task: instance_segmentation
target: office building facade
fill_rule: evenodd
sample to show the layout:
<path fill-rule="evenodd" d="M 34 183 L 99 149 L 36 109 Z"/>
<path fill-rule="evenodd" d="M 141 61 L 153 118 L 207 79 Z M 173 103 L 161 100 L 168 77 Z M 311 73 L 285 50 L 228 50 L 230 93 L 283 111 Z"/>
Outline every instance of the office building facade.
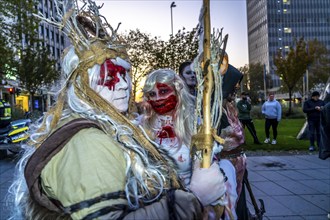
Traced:
<path fill-rule="evenodd" d="M 294 46 L 294 39 L 299 40 L 302 36 L 307 41 L 316 39 L 330 50 L 330 0 L 246 0 L 248 32 L 249 63 L 257 63 L 259 62 L 265 66 L 267 74 L 269 74 L 273 82 L 268 86 L 275 89 L 280 86 L 280 81 L 276 73 L 274 62 L 274 58 L 278 50 L 289 52 L 290 46 Z"/>
<path fill-rule="evenodd" d="M 59 30 L 55 27 L 44 22 L 42 22 L 39 26 L 39 37 L 43 39 L 44 41 L 44 47 L 47 47 L 50 52 L 52 57 L 57 61 L 56 67 L 59 71 L 60 69 L 60 60 L 62 52 L 70 43 L 69 40 L 66 35 Z M 43 14 L 46 18 L 57 18 L 56 13 L 57 13 L 55 5 L 54 0 L 39 0 L 38 11 Z"/>

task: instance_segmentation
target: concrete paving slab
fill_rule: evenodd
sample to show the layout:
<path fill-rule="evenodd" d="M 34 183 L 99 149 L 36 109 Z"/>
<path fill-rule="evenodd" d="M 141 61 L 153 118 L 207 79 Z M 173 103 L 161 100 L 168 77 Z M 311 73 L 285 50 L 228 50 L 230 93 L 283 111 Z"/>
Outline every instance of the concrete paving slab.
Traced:
<path fill-rule="evenodd" d="M 292 210 L 291 210 L 282 204 L 282 202 L 280 202 L 277 200 L 275 200 L 273 196 L 263 196 L 265 197 L 260 197 L 264 202 L 266 211 L 265 216 L 266 216 L 270 219 L 272 219 L 272 217 L 289 216 L 293 216 L 298 214 L 292 212 Z"/>
<path fill-rule="evenodd" d="M 282 176 L 283 171 L 257 171 L 257 173 L 265 177 L 267 180 L 272 181 L 287 180 L 287 176 L 283 175 Z"/>
<path fill-rule="evenodd" d="M 294 194 L 283 187 L 273 182 L 252 182 L 252 184 L 250 184 L 254 186 L 254 188 L 258 188 L 259 190 L 263 192 L 267 195 L 271 196 L 280 195 L 290 195 Z"/>
<path fill-rule="evenodd" d="M 267 181 L 267 180 L 264 176 L 259 174 L 259 172 L 248 172 L 248 178 L 250 179 L 254 179 L 252 180 L 256 182 L 261 181 Z"/>
<path fill-rule="evenodd" d="M 281 186 L 285 189 L 294 194 L 304 194 L 302 195 L 311 194 L 320 194 L 320 193 L 316 188 L 302 184 L 303 181 L 300 182 L 300 181 L 289 180 L 285 181 L 284 179 L 284 181 L 280 180 L 282 181 L 277 181 L 276 184 L 278 184 Z M 309 180 L 304 180 L 304 181 L 308 181 Z M 314 181 L 313 179 L 312 181 Z M 319 180 L 318 182 L 320 182 Z"/>
<path fill-rule="evenodd" d="M 329 211 L 330 209 L 330 197 L 325 195 L 300 195 L 302 198 L 318 207 L 324 210 L 325 211 Z"/>
<path fill-rule="evenodd" d="M 292 211 L 294 214 L 303 216 L 316 215 L 320 213 L 324 212 L 324 215 L 327 213 L 322 209 L 301 198 L 300 196 L 296 195 L 291 195 L 293 196 L 287 195 L 284 196 L 274 196 L 273 198 L 278 201 L 281 201 L 282 206 L 283 205 Z"/>
<path fill-rule="evenodd" d="M 315 189 L 317 191 L 322 194 L 330 194 L 330 185 L 323 182 L 324 181 L 316 180 L 307 180 L 303 181 L 298 181 L 300 182 L 308 187 Z"/>
<path fill-rule="evenodd" d="M 326 173 L 322 171 L 324 171 L 323 169 L 319 169 L 315 170 L 303 169 L 305 170 L 300 170 L 297 172 L 303 173 L 301 174 L 306 175 L 312 177 L 314 179 L 319 179 L 330 180 L 330 173 Z M 330 172 L 330 168 L 329 171 Z"/>
<path fill-rule="evenodd" d="M 312 177 L 301 173 L 296 170 L 283 170 L 278 172 L 283 175 L 284 177 L 285 175 L 285 180 L 289 179 L 294 180 L 300 180 L 315 179 Z"/>

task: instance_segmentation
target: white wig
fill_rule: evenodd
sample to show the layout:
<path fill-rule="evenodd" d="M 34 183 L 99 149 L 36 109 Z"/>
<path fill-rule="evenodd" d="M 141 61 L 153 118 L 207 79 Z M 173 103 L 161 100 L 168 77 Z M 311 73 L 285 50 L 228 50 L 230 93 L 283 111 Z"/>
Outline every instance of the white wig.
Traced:
<path fill-rule="evenodd" d="M 146 113 L 144 117 L 144 121 L 146 129 L 153 129 L 155 122 L 156 116 L 157 116 L 151 106 L 147 101 L 146 93 L 150 92 L 154 87 L 158 83 L 163 83 L 168 85 L 174 89 L 177 97 L 178 102 L 175 108 L 175 112 L 173 116 L 174 125 L 174 129 L 180 145 L 185 144 L 186 146 L 190 146 L 190 144 L 192 133 L 194 102 L 193 100 L 194 98 L 189 92 L 187 87 L 184 82 L 173 70 L 169 69 L 160 69 L 154 71 L 148 75 L 143 89 L 144 95 L 144 104 Z"/>

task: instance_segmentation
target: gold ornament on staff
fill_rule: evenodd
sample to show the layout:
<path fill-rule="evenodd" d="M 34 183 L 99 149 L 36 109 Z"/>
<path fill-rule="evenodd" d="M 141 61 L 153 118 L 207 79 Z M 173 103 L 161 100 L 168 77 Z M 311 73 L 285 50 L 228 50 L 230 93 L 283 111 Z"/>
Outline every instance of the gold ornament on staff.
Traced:
<path fill-rule="evenodd" d="M 214 140 L 216 140 L 219 144 L 223 144 L 224 140 L 216 135 L 215 129 L 212 128 L 211 117 L 211 100 L 212 94 L 214 87 L 214 82 L 213 71 L 211 65 L 211 46 L 210 13 L 210 4 L 209 0 L 203 0 L 203 5 L 201 15 L 203 19 L 202 26 L 203 36 L 200 36 L 203 44 L 199 46 L 202 47 L 202 57 L 198 57 L 198 62 L 200 62 L 200 66 L 202 73 L 203 80 L 202 87 L 203 92 L 202 97 L 202 116 L 203 120 L 202 124 L 198 129 L 197 134 L 193 135 L 191 143 L 191 151 L 193 157 L 197 151 L 200 152 L 201 160 L 201 167 L 206 168 L 210 167 L 212 160 L 212 152 Z M 222 61 L 221 57 L 219 67 Z"/>
<path fill-rule="evenodd" d="M 202 54 L 199 55 L 196 61 L 200 63 L 199 68 L 202 73 L 200 85 L 203 92 L 202 97 L 202 117 L 203 119 L 202 124 L 198 129 L 197 134 L 192 136 L 191 147 L 191 151 L 192 157 L 199 155 L 201 162 L 201 168 L 209 168 L 212 162 L 212 159 L 214 140 L 220 144 L 224 144 L 224 139 L 216 135 L 216 128 L 214 125 L 220 122 L 213 124 L 214 118 L 213 111 L 211 111 L 211 102 L 212 94 L 215 88 L 214 82 L 222 84 L 221 76 L 222 75 L 214 77 L 214 74 L 221 74 L 222 63 L 224 58 L 226 43 L 228 35 L 225 36 L 224 41 L 225 42 L 223 50 L 218 50 L 221 48 L 216 48 L 216 54 L 221 54 L 216 58 L 214 57 L 215 53 L 214 48 L 211 55 L 211 36 L 210 13 L 210 0 L 203 0 L 203 5 L 201 13 L 202 22 L 201 22 L 203 34 L 200 38 L 200 43 L 199 47 L 202 47 Z M 220 219 L 224 210 L 224 206 L 217 205 L 213 207 L 216 214 L 217 219 Z M 214 34 L 212 38 L 212 44 L 219 40 Z M 220 94 L 220 104 L 219 108 L 221 109 L 222 103 L 222 94 Z M 196 105 L 196 110 L 200 107 L 197 100 Z M 218 118 L 220 118 L 222 113 L 221 110 L 218 114 Z M 216 87 L 216 89 L 221 90 L 221 85 Z M 218 64 L 214 64 L 214 60 L 218 60 Z M 216 99 L 219 97 L 214 97 L 212 98 Z M 214 68 L 215 65 L 219 68 Z M 196 115 L 200 115 L 200 113 Z"/>

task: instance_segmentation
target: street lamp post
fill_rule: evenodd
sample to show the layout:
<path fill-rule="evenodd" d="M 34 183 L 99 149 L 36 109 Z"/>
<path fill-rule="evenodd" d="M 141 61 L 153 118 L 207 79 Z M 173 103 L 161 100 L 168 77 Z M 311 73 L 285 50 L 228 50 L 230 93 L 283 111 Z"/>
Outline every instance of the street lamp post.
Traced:
<path fill-rule="evenodd" d="M 173 17 L 172 8 L 175 7 L 176 7 L 175 2 L 172 2 L 170 6 L 171 14 L 171 32 L 173 36 Z"/>

